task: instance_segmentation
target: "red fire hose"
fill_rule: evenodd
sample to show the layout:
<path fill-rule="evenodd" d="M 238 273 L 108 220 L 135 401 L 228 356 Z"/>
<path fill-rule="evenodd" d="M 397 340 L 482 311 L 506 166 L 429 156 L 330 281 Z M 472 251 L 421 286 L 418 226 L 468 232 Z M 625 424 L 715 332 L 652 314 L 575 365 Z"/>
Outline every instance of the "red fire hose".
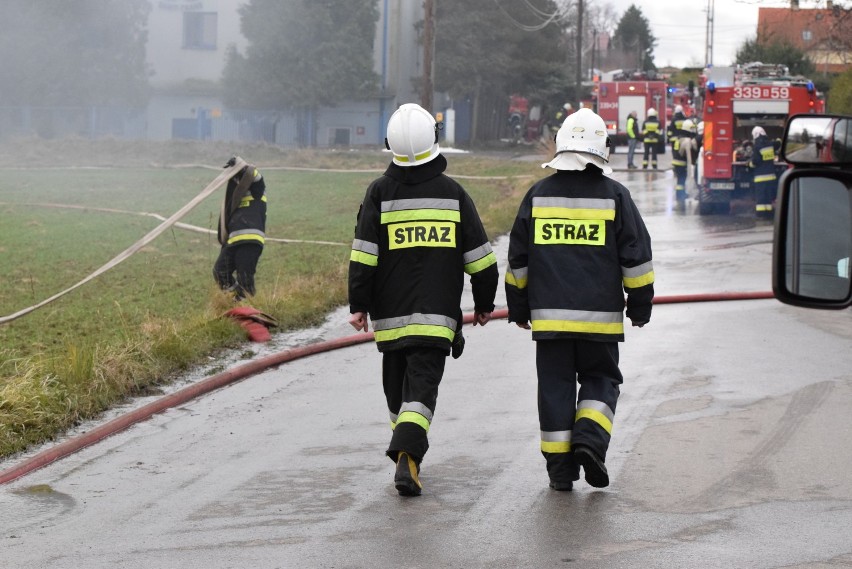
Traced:
<path fill-rule="evenodd" d="M 287 350 L 258 359 L 212 376 L 125 414 L 95 428 L 26 459 L 19 464 L 0 473 L 0 484 L 11 482 L 35 470 L 50 464 L 165 410 L 182 405 L 202 395 L 279 365 L 308 356 L 371 341 L 374 333 L 361 333 Z M 686 303 L 737 300 L 769 299 L 774 298 L 773 292 L 730 292 L 725 293 L 679 295 L 655 297 L 654 304 Z M 508 309 L 499 309 L 492 312 L 492 319 L 503 319 L 508 317 Z M 464 315 L 464 324 L 471 324 L 475 315 L 469 313 Z"/>

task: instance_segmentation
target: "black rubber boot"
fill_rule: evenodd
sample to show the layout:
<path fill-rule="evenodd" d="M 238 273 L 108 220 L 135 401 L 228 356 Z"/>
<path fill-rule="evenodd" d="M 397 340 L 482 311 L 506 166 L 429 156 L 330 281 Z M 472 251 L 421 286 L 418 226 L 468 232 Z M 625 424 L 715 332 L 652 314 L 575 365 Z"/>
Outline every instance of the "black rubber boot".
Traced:
<path fill-rule="evenodd" d="M 549 485 L 551 489 L 558 491 L 566 491 L 570 492 L 573 488 L 573 484 L 572 481 L 567 481 L 565 482 L 561 481 L 557 481 L 551 480 Z"/>
<path fill-rule="evenodd" d="M 583 468 L 585 475 L 585 480 L 592 486 L 598 488 L 602 488 L 609 485 L 609 479 L 606 467 L 602 459 L 593 451 L 589 448 L 584 446 L 576 446 L 574 449 L 574 461 Z"/>
<path fill-rule="evenodd" d="M 411 457 L 406 452 L 398 452 L 397 465 L 394 478 L 395 486 L 400 496 L 417 496 L 421 495 L 422 485 L 419 480 L 419 467 Z"/>

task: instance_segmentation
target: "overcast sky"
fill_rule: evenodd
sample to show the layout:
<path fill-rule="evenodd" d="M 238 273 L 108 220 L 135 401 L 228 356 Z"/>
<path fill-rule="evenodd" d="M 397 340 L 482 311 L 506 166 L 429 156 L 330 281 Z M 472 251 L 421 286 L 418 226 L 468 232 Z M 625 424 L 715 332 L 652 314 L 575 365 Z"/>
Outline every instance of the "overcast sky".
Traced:
<path fill-rule="evenodd" d="M 706 37 L 708 0 L 606 0 L 612 4 L 619 19 L 632 3 L 638 7 L 649 22 L 652 34 L 657 38 L 657 44 L 654 51 L 655 62 L 658 67 L 672 66 L 676 67 L 699 66 L 704 65 Z M 756 36 L 758 13 L 758 7 L 790 7 L 790 0 L 714 0 L 713 62 L 717 67 L 733 64 L 737 50 L 745 40 Z M 818 2 L 810 0 L 800 0 L 800 6 L 804 8 L 816 7 Z"/>

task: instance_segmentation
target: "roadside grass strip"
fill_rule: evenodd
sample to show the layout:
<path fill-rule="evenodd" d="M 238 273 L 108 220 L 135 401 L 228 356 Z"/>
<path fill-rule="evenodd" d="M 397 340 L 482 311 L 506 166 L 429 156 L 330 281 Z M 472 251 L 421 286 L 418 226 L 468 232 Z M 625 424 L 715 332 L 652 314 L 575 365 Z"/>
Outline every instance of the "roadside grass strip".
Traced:
<path fill-rule="evenodd" d="M 215 234 L 223 187 L 117 265 L 39 309 L 0 326 L 0 457 L 6 457 L 52 438 L 85 420 L 91 419 L 130 396 L 148 393 L 223 350 L 246 342 L 242 328 L 220 315 L 234 305 L 214 286 L 211 271 L 219 249 Z M 58 168 L 5 170 L 0 209 L 0 317 L 37 304 L 83 280 L 177 212 L 214 179 L 210 168 Z M 346 303 L 346 274 L 356 214 L 368 184 L 376 177 L 374 157 L 348 164 L 355 172 L 279 169 L 258 164 L 267 182 L 269 240 L 257 269 L 258 294 L 251 304 L 278 319 L 281 332 L 319 324 L 329 312 Z M 537 165 L 452 156 L 450 166 L 469 178 L 463 184 L 475 201 L 492 239 L 508 231 L 521 197 L 538 171 Z M 317 167 L 327 165 L 328 157 L 321 158 Z"/>

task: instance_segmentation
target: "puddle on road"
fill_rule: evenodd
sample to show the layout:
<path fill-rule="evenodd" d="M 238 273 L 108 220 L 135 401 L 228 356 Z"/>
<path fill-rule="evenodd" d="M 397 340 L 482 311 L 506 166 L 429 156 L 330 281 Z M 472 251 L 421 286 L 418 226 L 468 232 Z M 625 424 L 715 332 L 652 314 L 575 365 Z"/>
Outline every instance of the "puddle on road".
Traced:
<path fill-rule="evenodd" d="M 71 510 L 75 507 L 76 502 L 73 497 L 65 493 L 57 491 L 47 483 L 18 488 L 10 491 L 0 492 L 0 526 L 7 532 L 16 533 L 15 528 L 24 528 L 31 525 L 43 524 L 47 521 Z"/>

